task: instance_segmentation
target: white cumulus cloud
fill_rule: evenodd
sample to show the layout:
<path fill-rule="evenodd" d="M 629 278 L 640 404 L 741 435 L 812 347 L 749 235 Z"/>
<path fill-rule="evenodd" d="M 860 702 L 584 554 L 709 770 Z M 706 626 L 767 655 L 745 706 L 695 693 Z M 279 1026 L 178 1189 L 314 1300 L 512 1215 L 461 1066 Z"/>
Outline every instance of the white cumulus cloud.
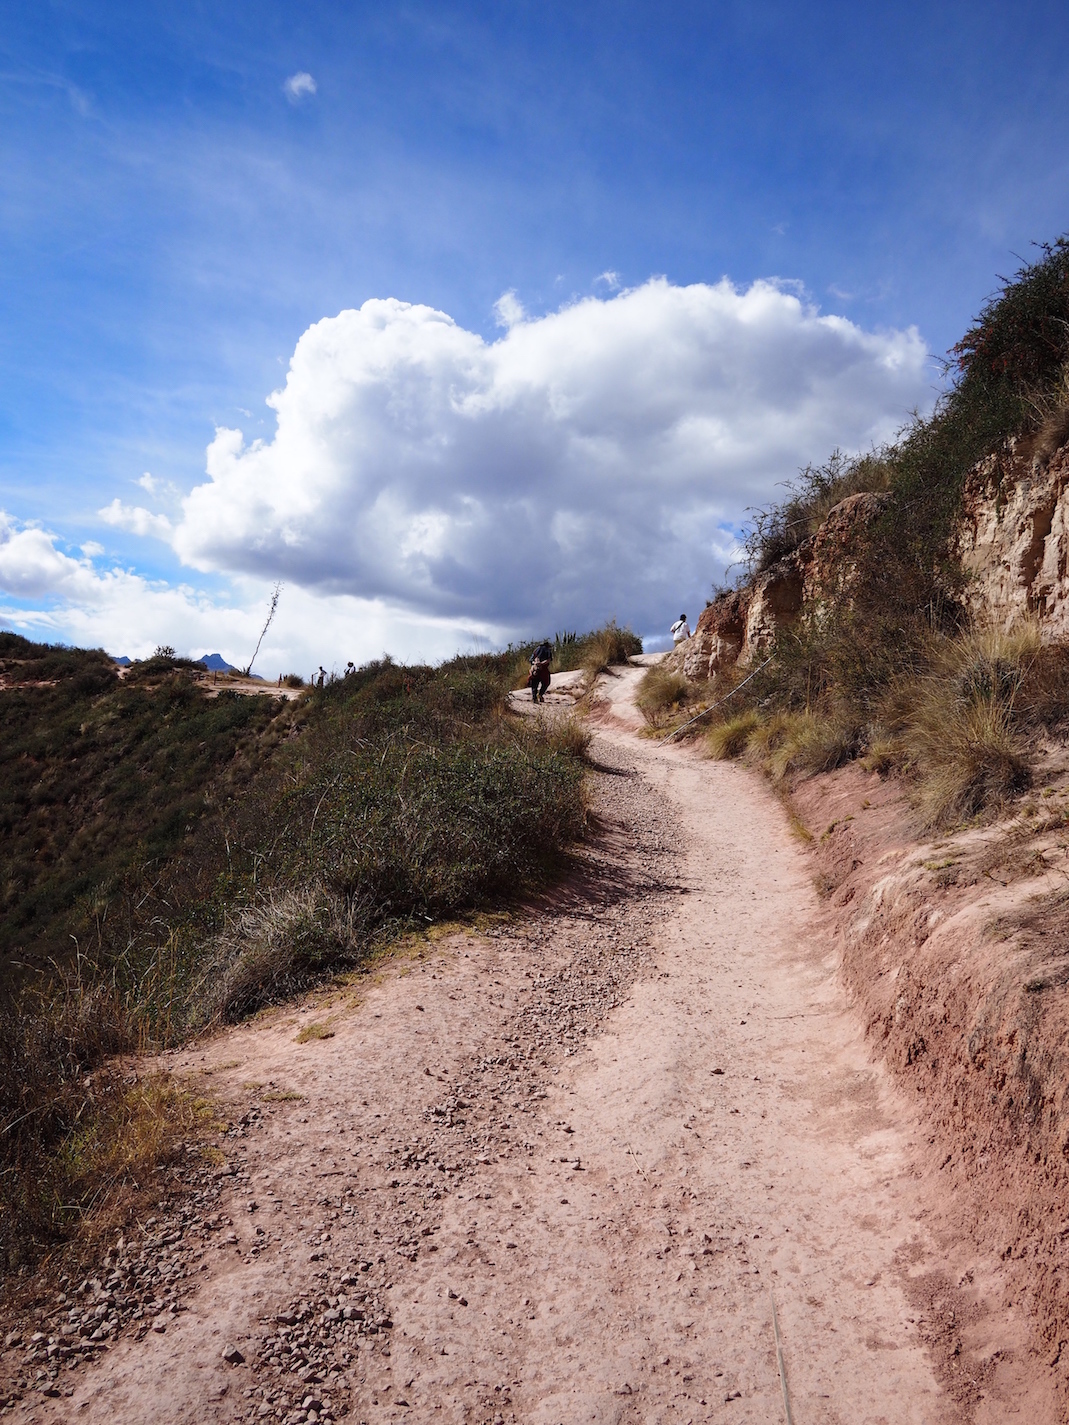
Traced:
<path fill-rule="evenodd" d="M 494 305 L 495 317 L 499 326 L 508 329 L 524 321 L 527 315 L 525 309 L 513 290 L 504 293 Z"/>
<path fill-rule="evenodd" d="M 514 630 L 582 625 L 613 615 L 649 632 L 683 607 L 694 607 L 730 558 L 745 508 L 773 497 L 777 484 L 836 446 L 859 450 L 889 437 L 912 408 L 929 400 L 926 347 L 916 330 L 871 333 L 842 317 L 823 315 L 792 285 L 762 280 L 741 291 L 728 281 L 680 287 L 660 277 L 610 297 L 582 300 L 541 318 L 530 318 L 510 292 L 496 306 L 506 332 L 491 343 L 431 307 L 378 299 L 312 325 L 298 341 L 284 387 L 268 399 L 278 418 L 274 438 L 247 444 L 240 429 L 219 429 L 208 450 L 207 479 L 187 495 L 168 537 L 185 564 L 203 570 L 286 582 L 324 597 L 378 601 L 412 615 Z M 115 504 L 109 520 L 167 535 L 162 518 Z"/>
<path fill-rule="evenodd" d="M 153 513 L 142 507 L 125 505 L 116 497 L 110 504 L 97 512 L 105 523 L 143 537 L 150 535 L 162 540 L 168 540 L 172 531 L 171 521 L 165 515 Z M 137 483 L 143 484 L 143 480 Z"/>
<path fill-rule="evenodd" d="M 0 591 L 11 601 L 0 600 L 0 625 L 37 640 L 69 642 L 134 657 L 148 656 L 161 643 L 173 645 L 181 654 L 198 657 L 215 651 L 242 667 L 252 655 L 267 609 L 270 587 L 257 580 L 237 580 L 228 597 L 148 578 L 126 568 L 99 568 L 92 557 L 77 559 L 63 552 L 55 535 L 36 526 L 22 524 L 0 510 Z M 383 602 L 287 587 L 254 669 L 267 676 L 294 670 L 307 677 L 320 663 L 340 670 L 349 658 L 361 663 L 389 651 L 405 661 L 436 661 L 458 651 L 495 646 L 503 640 L 504 629 L 455 620 L 422 618 L 387 607 Z M 99 545 L 89 544 L 82 551 L 93 556 L 103 553 Z"/>
<path fill-rule="evenodd" d="M 305 71 L 300 71 L 288 77 L 283 84 L 283 91 L 291 103 L 297 104 L 306 96 L 311 96 L 317 93 L 317 83 L 311 74 Z"/>

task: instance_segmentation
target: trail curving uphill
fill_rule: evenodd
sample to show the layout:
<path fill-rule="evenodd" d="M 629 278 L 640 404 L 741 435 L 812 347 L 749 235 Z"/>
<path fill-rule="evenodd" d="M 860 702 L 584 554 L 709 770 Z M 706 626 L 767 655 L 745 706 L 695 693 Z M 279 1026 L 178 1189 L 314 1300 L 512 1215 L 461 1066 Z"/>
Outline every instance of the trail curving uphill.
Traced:
<path fill-rule="evenodd" d="M 805 854 L 777 800 L 746 771 L 635 737 L 637 668 L 610 676 L 595 744 L 597 837 L 577 878 L 516 921 L 422 945 L 393 958 L 376 976 L 288 1008 L 173 1058 L 169 1065 L 235 1105 L 226 1164 L 170 1215 L 115 1251 L 111 1291 L 143 1302 L 137 1323 L 15 1410 L 13 1418 L 115 1425 L 242 1420 L 649 1425 L 659 1422 L 775 1422 L 787 1419 L 771 1314 L 777 1305 L 790 1405 L 796 1425 L 941 1425 L 1055 1417 L 1040 1384 L 1030 1381 L 1020 1325 L 962 1295 L 961 1276 L 987 1270 L 931 1236 L 910 1108 L 869 1058 L 822 935 Z"/>

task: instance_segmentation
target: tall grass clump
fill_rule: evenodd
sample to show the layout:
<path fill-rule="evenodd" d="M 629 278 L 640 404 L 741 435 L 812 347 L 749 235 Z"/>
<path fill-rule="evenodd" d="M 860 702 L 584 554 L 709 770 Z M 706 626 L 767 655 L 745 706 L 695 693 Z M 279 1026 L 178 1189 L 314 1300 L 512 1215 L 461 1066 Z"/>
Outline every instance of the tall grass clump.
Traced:
<path fill-rule="evenodd" d="M 683 675 L 655 663 L 647 669 L 639 683 L 635 701 L 646 722 L 654 727 L 660 727 L 673 712 L 677 712 L 699 697 L 699 689 Z"/>
<path fill-rule="evenodd" d="M 597 678 L 614 666 L 627 664 L 630 657 L 642 653 L 642 641 L 628 629 L 621 629 L 613 621 L 588 637 L 581 652 L 581 665 L 588 690 L 592 687 Z"/>
<path fill-rule="evenodd" d="M 748 709 L 742 712 L 730 715 L 710 726 L 706 735 L 706 745 L 710 756 L 717 760 L 733 760 L 742 756 L 747 749 L 751 737 L 761 725 L 761 719 L 755 709 Z"/>
<path fill-rule="evenodd" d="M 1036 625 L 1027 623 L 1009 631 L 990 628 L 973 630 L 961 637 L 934 639 L 926 673 L 893 689 L 885 703 L 885 721 L 903 752 L 905 764 L 912 773 L 915 799 L 924 825 L 937 829 L 972 817 L 987 807 L 997 807 L 1027 787 L 1031 781 L 1027 718 L 1016 704 L 1041 646 Z"/>

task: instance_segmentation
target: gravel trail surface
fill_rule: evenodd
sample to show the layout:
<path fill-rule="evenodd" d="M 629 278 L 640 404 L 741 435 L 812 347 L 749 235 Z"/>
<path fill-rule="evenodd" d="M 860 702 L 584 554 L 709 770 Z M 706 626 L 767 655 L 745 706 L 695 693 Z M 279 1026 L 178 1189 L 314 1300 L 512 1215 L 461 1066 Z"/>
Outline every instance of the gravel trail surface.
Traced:
<path fill-rule="evenodd" d="M 410 947 L 373 974 L 171 1057 L 168 1067 L 210 1087 L 232 1108 L 225 1163 L 191 1181 L 171 1212 L 118 1242 L 97 1277 L 75 1285 L 5 1351 L 14 1420 L 102 1425 L 227 1421 L 429 1421 L 467 1425 L 783 1421 L 785 1382 L 796 1425 L 933 1425 L 1007 1419 L 1017 1407 L 991 1360 L 1013 1360 L 1012 1323 L 1002 1323 L 1001 1353 L 961 1325 L 948 1346 L 918 1285 L 944 1279 L 946 1264 L 927 1234 L 908 1111 L 869 1059 L 825 948 L 805 856 L 776 800 L 746 771 L 634 737 L 634 669 L 609 679 L 595 753 L 596 834 L 574 877 L 524 917 Z M 782 1339 L 782 1373 L 773 1328 L 774 1300 Z"/>

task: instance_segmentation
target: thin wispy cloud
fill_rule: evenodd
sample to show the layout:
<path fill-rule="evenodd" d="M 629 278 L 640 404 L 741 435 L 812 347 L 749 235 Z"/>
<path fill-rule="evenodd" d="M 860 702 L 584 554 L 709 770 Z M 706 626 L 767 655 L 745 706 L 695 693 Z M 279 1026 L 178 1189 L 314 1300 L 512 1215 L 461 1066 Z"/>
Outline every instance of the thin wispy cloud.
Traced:
<path fill-rule="evenodd" d="M 317 94 L 317 84 L 313 76 L 306 71 L 299 71 L 286 79 L 283 85 L 283 91 L 289 101 L 294 104 L 300 103 L 305 98 Z"/>

